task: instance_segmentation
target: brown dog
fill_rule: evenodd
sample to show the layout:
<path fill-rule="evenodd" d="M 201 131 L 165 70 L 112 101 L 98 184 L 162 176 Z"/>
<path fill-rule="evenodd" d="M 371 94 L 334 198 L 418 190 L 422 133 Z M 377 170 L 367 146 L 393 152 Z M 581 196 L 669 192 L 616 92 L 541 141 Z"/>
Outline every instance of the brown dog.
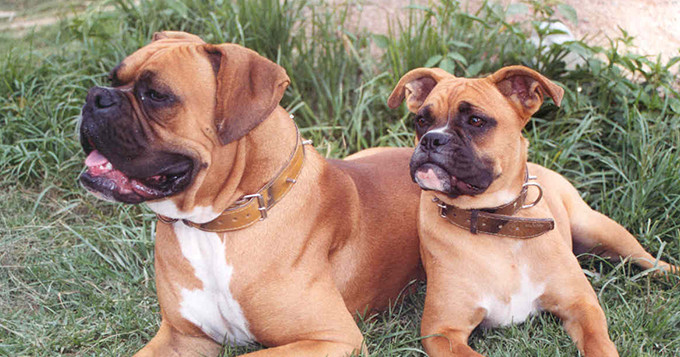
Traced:
<path fill-rule="evenodd" d="M 112 71 L 113 88 L 94 87 L 89 93 L 83 110 L 80 131 L 88 169 L 81 176 L 82 185 L 99 196 L 125 203 L 146 202 L 159 216 L 155 248 L 156 286 L 163 319 L 158 333 L 137 355 L 169 356 L 218 355 L 222 343 L 241 345 L 256 341 L 272 348 L 248 354 L 254 356 L 342 356 L 362 350 L 363 337 L 351 314 L 386 307 L 410 281 L 420 275 L 416 219 L 420 190 L 409 178 L 407 164 L 413 149 L 371 149 L 344 160 L 326 160 L 301 138 L 291 117 L 278 103 L 290 80 L 282 68 L 252 51 L 234 44 L 210 45 L 193 35 L 176 32 L 157 33 L 152 43 L 135 52 Z"/>
<path fill-rule="evenodd" d="M 541 105 L 546 94 L 559 106 L 564 90 L 535 71 L 519 66 L 504 68 L 486 78 L 478 79 L 457 78 L 439 69 L 418 68 L 403 76 L 389 98 L 388 105 L 396 109 L 405 98 L 409 111 L 415 113 L 418 144 L 410 163 L 412 177 L 422 188 L 419 218 L 421 253 L 427 276 L 427 291 L 421 331 L 426 338 L 423 343 L 430 356 L 480 356 L 466 344 L 470 333 L 480 322 L 490 326 L 522 322 L 532 312 L 541 309 L 554 313 L 563 320 L 566 330 L 586 356 L 618 356 L 616 348 L 609 338 L 605 316 L 572 250 L 573 246 L 582 250 L 596 250 L 610 258 L 629 257 L 645 269 L 655 267 L 655 261 L 625 229 L 607 217 L 589 208 L 570 183 L 558 174 L 535 164 L 527 164 L 527 142 L 522 135 L 522 128 Z M 673 269 L 665 262 L 656 262 L 664 269 Z"/>

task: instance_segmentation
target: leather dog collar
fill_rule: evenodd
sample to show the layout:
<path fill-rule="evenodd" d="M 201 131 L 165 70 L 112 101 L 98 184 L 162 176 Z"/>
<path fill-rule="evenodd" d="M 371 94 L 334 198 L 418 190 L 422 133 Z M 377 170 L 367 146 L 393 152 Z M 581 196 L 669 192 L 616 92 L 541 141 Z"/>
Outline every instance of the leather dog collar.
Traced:
<path fill-rule="evenodd" d="M 267 218 L 268 211 L 286 195 L 295 183 L 301 171 L 304 160 L 304 145 L 311 144 L 311 141 L 301 141 L 299 130 L 296 125 L 297 140 L 295 148 L 285 165 L 275 177 L 254 194 L 245 195 L 233 204 L 212 221 L 201 224 L 182 219 L 183 224 L 208 232 L 227 232 L 245 228 Z M 179 220 L 157 214 L 158 219 L 165 223 L 173 223 Z"/>
<path fill-rule="evenodd" d="M 463 209 L 447 204 L 435 197 L 433 200 L 440 209 L 440 216 L 452 224 L 469 231 L 473 234 L 481 233 L 516 238 L 531 238 L 539 236 L 555 228 L 552 218 L 534 218 L 512 217 L 517 211 L 535 206 L 542 199 L 542 189 L 538 183 L 527 182 L 536 178 L 528 175 L 528 169 L 526 178 L 519 196 L 514 200 L 506 204 L 497 207 L 478 209 Z M 539 196 L 533 203 L 525 205 L 529 185 L 539 188 Z"/>

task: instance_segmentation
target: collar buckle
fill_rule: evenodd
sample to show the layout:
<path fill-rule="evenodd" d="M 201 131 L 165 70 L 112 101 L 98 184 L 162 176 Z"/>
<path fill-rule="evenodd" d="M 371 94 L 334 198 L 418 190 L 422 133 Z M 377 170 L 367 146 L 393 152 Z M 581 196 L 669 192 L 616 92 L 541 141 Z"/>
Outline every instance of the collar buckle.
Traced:
<path fill-rule="evenodd" d="M 447 206 L 447 205 L 437 197 L 433 197 L 432 200 L 439 208 L 439 213 L 440 217 L 445 218 L 447 215 L 447 210 L 446 212 Z"/>
<path fill-rule="evenodd" d="M 267 211 L 268 209 L 265 202 L 263 195 L 260 193 L 255 193 L 257 194 L 252 194 L 243 196 L 242 199 L 245 200 L 249 200 L 253 198 L 257 198 L 258 206 L 258 208 L 257 208 L 261 215 L 260 220 L 261 221 L 267 218 Z"/>

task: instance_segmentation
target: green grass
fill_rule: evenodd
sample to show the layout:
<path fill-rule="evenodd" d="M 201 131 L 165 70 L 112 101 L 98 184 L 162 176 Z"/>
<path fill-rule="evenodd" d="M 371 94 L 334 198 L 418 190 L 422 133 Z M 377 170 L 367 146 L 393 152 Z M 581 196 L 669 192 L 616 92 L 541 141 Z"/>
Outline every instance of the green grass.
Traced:
<path fill-rule="evenodd" d="M 509 24 L 505 8 L 488 2 L 476 14 L 465 13 L 458 2 L 448 0 L 410 9 L 404 22 L 391 22 L 391 35 L 374 34 L 348 26 L 354 8 L 309 1 L 178 1 L 114 0 L 106 11 L 94 6 L 57 25 L 39 29 L 17 39 L 0 41 L 0 300 L 0 355 L 20 356 L 75 355 L 130 355 L 153 336 L 160 320 L 153 278 L 153 215 L 143 207 L 105 203 L 85 194 L 76 182 L 84 157 L 79 148 L 75 127 L 88 87 L 105 83 L 108 70 L 133 51 L 149 41 L 154 31 L 168 29 L 192 31 L 210 42 L 237 41 L 284 65 L 293 81 L 281 104 L 295 114 L 297 122 L 322 154 L 337 158 L 376 145 L 407 146 L 413 142 L 412 120 L 405 110 L 388 110 L 385 100 L 399 77 L 411 68 L 435 64 L 461 76 L 486 74 L 508 64 L 523 64 L 537 69 L 562 84 L 566 91 L 562 108 L 547 104 L 527 127 L 531 160 L 567 175 L 591 205 L 626 226 L 654 254 L 676 264 L 680 263 L 680 104 L 677 75 L 671 68 L 679 58 L 666 61 L 624 53 L 624 45 L 632 40 L 624 33 L 607 48 L 591 47 L 583 41 L 537 48 L 528 40 L 533 30 L 546 37 L 538 23 L 551 20 L 566 7 L 549 7 L 536 0 L 509 10 L 530 12 L 531 20 Z M 627 263 L 612 264 L 595 257 L 583 257 L 583 268 L 600 297 L 610 325 L 610 333 L 622 356 L 680 356 L 680 287 L 677 280 L 659 281 Z M 516 327 L 476 331 L 469 341 L 475 349 L 488 356 L 573 356 L 579 354 L 555 318 L 543 313 Z M 374 356 L 423 356 L 418 331 L 425 288 L 418 282 L 418 292 L 383 314 L 359 322 Z M 564 60 L 568 55 L 580 58 L 580 64 L 567 68 Z M 225 348 L 225 355 L 233 355 L 245 349 Z"/>

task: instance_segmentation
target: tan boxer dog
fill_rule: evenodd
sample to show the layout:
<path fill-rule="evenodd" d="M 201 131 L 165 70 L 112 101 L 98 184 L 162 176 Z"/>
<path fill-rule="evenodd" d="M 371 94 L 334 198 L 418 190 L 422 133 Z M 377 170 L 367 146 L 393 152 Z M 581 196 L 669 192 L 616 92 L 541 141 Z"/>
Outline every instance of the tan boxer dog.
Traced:
<path fill-rule="evenodd" d="M 395 301 L 403 288 L 420 274 L 416 220 L 420 189 L 410 181 L 407 165 L 413 149 L 370 149 L 344 160 L 326 160 L 302 139 L 290 115 L 278 103 L 290 81 L 282 68 L 252 51 L 234 44 L 210 45 L 193 35 L 176 32 L 155 34 L 153 42 L 130 55 L 112 71 L 113 88 L 95 87 L 89 91 L 82 113 L 80 133 L 87 169 L 79 180 L 90 191 L 103 198 L 126 203 L 146 202 L 159 216 L 155 239 L 155 274 L 162 319 L 159 332 L 137 356 L 195 356 L 218 355 L 221 344 L 242 345 L 256 341 L 270 347 L 247 356 L 342 356 L 362 351 L 363 337 L 353 318 L 353 313 L 383 308 Z"/>
<path fill-rule="evenodd" d="M 430 356 L 481 356 L 466 345 L 469 335 L 477 325 L 495 326 L 522 322 L 535 310 L 547 310 L 562 319 L 567 331 L 585 356 L 618 356 L 616 348 L 608 336 L 606 319 L 595 294 L 572 251 L 594 250 L 611 258 L 629 257 L 646 270 L 657 266 L 670 270 L 668 263 L 655 261 L 623 227 L 588 206 L 569 182 L 557 173 L 540 166 L 527 163 L 527 141 L 522 135 L 522 128 L 541 105 L 546 94 L 559 106 L 564 90 L 536 72 L 522 66 L 511 66 L 482 79 L 457 78 L 440 69 L 417 68 L 403 76 L 389 98 L 388 105 L 395 109 L 405 100 L 409 110 L 414 113 L 418 144 L 410 163 L 411 175 L 422 189 L 419 218 L 421 253 L 427 276 L 427 291 L 421 329 L 424 346 Z"/>

